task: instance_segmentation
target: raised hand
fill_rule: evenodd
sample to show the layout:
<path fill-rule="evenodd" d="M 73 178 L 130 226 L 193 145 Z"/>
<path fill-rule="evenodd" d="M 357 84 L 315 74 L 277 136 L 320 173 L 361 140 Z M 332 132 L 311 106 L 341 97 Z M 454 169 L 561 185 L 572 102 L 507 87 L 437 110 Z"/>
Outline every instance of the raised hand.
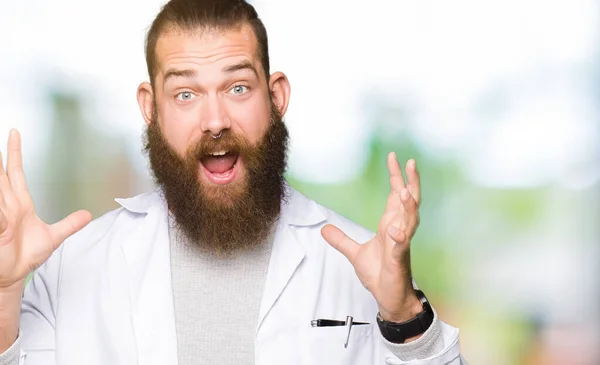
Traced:
<path fill-rule="evenodd" d="M 418 208 L 420 200 L 420 183 L 415 161 L 409 160 L 406 167 L 407 184 L 405 184 L 400 165 L 394 153 L 389 153 L 387 162 L 390 175 L 390 184 L 391 188 L 385 211 L 379 223 L 377 234 L 369 241 L 361 245 L 350 238 L 338 228 L 332 225 L 327 225 L 322 228 L 322 234 L 329 244 L 343 254 L 353 266 L 361 282 L 373 295 L 377 301 L 381 315 L 386 320 L 394 322 L 403 322 L 412 318 L 422 311 L 422 306 L 413 289 L 410 262 L 410 241 L 414 234 L 419 222 Z"/>
<path fill-rule="evenodd" d="M 21 142 L 19 133 L 15 130 L 11 130 L 8 143 L 8 150 L 7 167 L 5 171 L 2 162 L 2 157 L 0 152 L 0 291 L 22 281 L 28 273 L 43 264 L 65 239 L 81 229 L 91 221 L 91 214 L 86 211 L 78 211 L 70 215 L 59 222 L 51 225 L 45 223 L 36 214 L 33 202 L 28 191 L 22 165 Z"/>

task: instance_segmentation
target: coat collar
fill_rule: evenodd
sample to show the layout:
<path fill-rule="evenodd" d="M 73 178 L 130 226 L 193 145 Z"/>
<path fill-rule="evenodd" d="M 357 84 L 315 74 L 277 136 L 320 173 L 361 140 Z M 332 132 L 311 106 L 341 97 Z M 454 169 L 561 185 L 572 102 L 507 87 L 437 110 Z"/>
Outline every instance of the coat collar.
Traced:
<path fill-rule="evenodd" d="M 116 198 L 115 201 L 128 211 L 134 213 L 142 214 L 146 214 L 154 207 L 161 206 L 166 207 L 163 197 L 161 189 L 156 189 L 149 192 L 143 193 L 138 195 L 134 197 L 126 198 Z"/>

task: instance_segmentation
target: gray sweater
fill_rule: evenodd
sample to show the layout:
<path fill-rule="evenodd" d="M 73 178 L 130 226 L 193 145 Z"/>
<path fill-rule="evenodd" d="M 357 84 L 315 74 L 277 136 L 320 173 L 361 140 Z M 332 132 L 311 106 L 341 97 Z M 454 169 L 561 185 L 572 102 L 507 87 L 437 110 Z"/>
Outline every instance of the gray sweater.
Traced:
<path fill-rule="evenodd" d="M 267 272 L 272 245 L 272 236 L 254 249 L 232 258 L 220 258 L 209 252 L 200 249 L 197 244 L 190 242 L 170 224 L 172 276 L 179 365 L 227 365 L 254 364 L 254 339 L 258 320 L 260 303 Z"/>

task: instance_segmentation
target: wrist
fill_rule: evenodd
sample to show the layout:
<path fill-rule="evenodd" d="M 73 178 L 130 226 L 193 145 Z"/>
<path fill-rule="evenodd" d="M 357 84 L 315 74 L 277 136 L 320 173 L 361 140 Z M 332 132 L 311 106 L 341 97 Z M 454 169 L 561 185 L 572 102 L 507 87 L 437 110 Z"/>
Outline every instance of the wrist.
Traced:
<path fill-rule="evenodd" d="M 24 285 L 24 279 L 8 287 L 0 289 L 0 353 L 2 353 L 8 349 L 14 343 L 18 336 L 20 315 L 22 296 Z"/>
<path fill-rule="evenodd" d="M 24 287 L 25 282 L 25 278 L 24 278 L 12 284 L 7 286 L 1 286 L 0 289 L 0 296 L 22 295 Z"/>
<path fill-rule="evenodd" d="M 414 290 L 411 290 L 404 305 L 398 310 L 393 311 L 389 311 L 384 308 L 379 307 L 379 313 L 383 320 L 391 322 L 399 323 L 404 322 L 413 318 L 418 314 L 423 311 L 423 306 L 421 302 L 417 296 Z"/>

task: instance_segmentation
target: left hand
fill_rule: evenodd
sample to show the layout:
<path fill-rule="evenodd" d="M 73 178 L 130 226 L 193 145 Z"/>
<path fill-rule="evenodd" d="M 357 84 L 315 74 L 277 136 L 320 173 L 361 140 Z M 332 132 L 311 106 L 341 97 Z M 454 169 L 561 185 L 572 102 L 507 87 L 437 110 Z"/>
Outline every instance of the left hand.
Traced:
<path fill-rule="evenodd" d="M 353 266 L 360 281 L 370 291 L 377 301 L 380 312 L 383 319 L 394 322 L 403 322 L 413 318 L 423 310 L 413 288 L 410 261 L 410 242 L 419 223 L 418 207 L 420 200 L 420 183 L 415 161 L 409 160 L 406 167 L 407 184 L 405 184 L 400 165 L 394 153 L 389 153 L 387 162 L 390 178 L 390 185 L 391 189 L 387 202 L 385 211 L 379 223 L 377 234 L 369 241 L 361 245 L 354 241 L 338 228 L 332 225 L 325 225 L 321 231 L 322 235 L 327 242 L 345 256 Z"/>

